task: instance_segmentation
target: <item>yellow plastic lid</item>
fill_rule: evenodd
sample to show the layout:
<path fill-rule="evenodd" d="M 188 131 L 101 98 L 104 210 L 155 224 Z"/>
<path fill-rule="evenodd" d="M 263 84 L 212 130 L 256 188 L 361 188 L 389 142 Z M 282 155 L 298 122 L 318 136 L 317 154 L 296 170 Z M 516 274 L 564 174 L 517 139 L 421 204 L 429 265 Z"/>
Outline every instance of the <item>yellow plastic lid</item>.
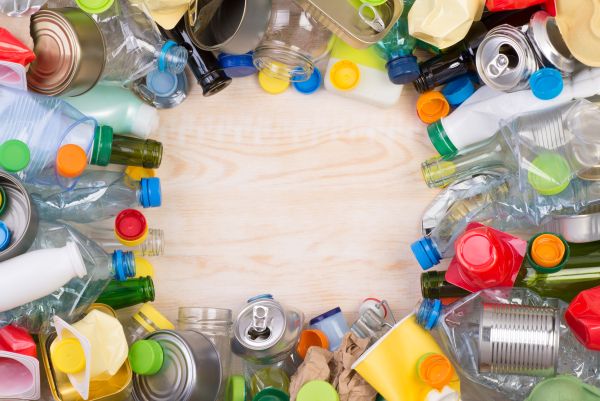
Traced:
<path fill-rule="evenodd" d="M 149 276 L 154 278 L 154 268 L 152 264 L 145 258 L 141 257 L 135 257 L 136 274 L 134 278 L 146 277 Z"/>
<path fill-rule="evenodd" d="M 540 266 L 547 268 L 552 268 L 558 266 L 563 259 L 566 251 L 566 248 L 563 242 L 558 236 L 551 234 L 541 234 L 533 242 L 531 248 L 531 256 L 534 262 Z"/>
<path fill-rule="evenodd" d="M 151 304 L 146 303 L 139 309 L 137 313 L 132 316 L 146 331 L 150 333 L 159 330 L 174 330 L 175 326 L 163 315 L 155 308 Z"/>
<path fill-rule="evenodd" d="M 430 124 L 435 122 L 448 115 L 450 111 L 450 106 L 447 100 L 441 92 L 437 91 L 428 91 L 419 96 L 416 106 L 419 118 L 425 123 Z"/>
<path fill-rule="evenodd" d="M 80 342 L 75 338 L 68 337 L 56 341 L 51 348 L 51 358 L 54 368 L 66 374 L 73 374 L 78 373 L 84 370 L 86 361 L 83 348 Z"/>
<path fill-rule="evenodd" d="M 153 169 L 146 168 L 134 166 L 128 166 L 125 170 L 125 174 L 135 181 L 141 181 L 142 178 L 150 178 L 155 177 L 155 170 Z"/>
<path fill-rule="evenodd" d="M 441 389 L 449 383 L 454 375 L 454 370 L 451 363 L 444 355 L 436 353 L 429 353 L 422 356 L 417 363 L 417 376 L 425 383 L 436 389 Z"/>
<path fill-rule="evenodd" d="M 333 65 L 330 70 L 330 81 L 335 88 L 341 90 L 350 90 L 356 87 L 360 81 L 360 69 L 355 62 L 348 60 L 340 60 Z"/>
<path fill-rule="evenodd" d="M 80 146 L 73 144 L 68 144 L 59 148 L 56 158 L 56 166 L 57 172 L 60 176 L 68 178 L 74 178 L 80 176 L 87 166 L 88 162 L 86 153 Z"/>
<path fill-rule="evenodd" d="M 284 80 L 276 78 L 267 74 L 262 71 L 260 71 L 258 75 L 258 80 L 261 87 L 265 92 L 272 94 L 280 94 L 286 91 L 290 85 L 289 81 Z"/>

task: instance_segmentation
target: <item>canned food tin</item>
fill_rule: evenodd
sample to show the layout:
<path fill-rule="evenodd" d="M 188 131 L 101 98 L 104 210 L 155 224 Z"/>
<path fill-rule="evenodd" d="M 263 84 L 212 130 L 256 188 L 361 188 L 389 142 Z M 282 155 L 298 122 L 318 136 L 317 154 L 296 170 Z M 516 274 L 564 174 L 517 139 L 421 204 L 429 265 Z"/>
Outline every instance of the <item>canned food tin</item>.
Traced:
<path fill-rule="evenodd" d="M 544 11 L 538 11 L 532 16 L 527 33 L 528 38 L 532 43 L 539 57 L 543 60 L 546 65 L 551 65 L 565 73 L 570 73 L 574 72 L 577 65 L 577 62 L 573 56 L 565 43 L 554 18 Z"/>
<path fill-rule="evenodd" d="M 159 330 L 148 335 L 145 339 L 159 342 L 164 352 L 164 362 L 158 373 L 151 376 L 134 375 L 133 382 L 133 395 L 135 400 L 140 401 L 215 401 L 220 390 L 222 373 L 220 356 L 211 341 L 204 335 L 195 331 L 186 330 L 182 331 Z"/>
<path fill-rule="evenodd" d="M 29 88 L 34 91 L 51 96 L 57 95 L 74 96 L 80 95 L 91 89 L 101 77 L 105 63 L 105 43 L 101 32 L 98 26 L 90 16 L 78 8 L 60 8 L 62 9 L 43 10 L 35 14 L 31 19 L 31 33 L 35 43 L 34 51 L 37 57 L 31 65 L 27 77 Z"/>

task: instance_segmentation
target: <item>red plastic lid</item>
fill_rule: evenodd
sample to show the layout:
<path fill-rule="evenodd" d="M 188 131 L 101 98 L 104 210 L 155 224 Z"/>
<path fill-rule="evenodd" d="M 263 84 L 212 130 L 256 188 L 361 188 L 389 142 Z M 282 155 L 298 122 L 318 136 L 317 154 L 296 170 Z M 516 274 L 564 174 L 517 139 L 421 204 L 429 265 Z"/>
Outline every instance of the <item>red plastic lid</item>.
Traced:
<path fill-rule="evenodd" d="M 125 209 L 118 214 L 115 220 L 115 233 L 121 238 L 128 241 L 134 241 L 144 236 L 147 229 L 147 223 L 144 215 L 136 209 Z"/>
<path fill-rule="evenodd" d="M 7 351 L 37 358 L 36 343 L 30 334 L 24 329 L 9 325 L 1 329 L 0 330 L 0 351 Z"/>
<path fill-rule="evenodd" d="M 600 351 L 600 286 L 583 291 L 577 295 L 570 304 L 565 314 L 565 319 L 568 325 L 575 336 L 584 346 L 591 350 Z"/>

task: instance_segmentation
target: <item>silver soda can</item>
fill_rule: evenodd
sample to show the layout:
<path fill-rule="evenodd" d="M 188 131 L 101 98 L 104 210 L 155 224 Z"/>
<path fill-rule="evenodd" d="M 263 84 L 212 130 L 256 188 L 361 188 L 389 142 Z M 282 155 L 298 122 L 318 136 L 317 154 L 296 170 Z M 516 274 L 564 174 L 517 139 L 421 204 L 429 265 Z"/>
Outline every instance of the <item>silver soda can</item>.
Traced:
<path fill-rule="evenodd" d="M 298 342 L 304 321 L 304 316 L 302 312 L 289 308 L 285 308 L 279 303 L 275 301 L 271 295 L 262 295 L 250 299 L 247 304 L 239 313 L 234 323 L 232 343 L 232 351 L 239 356 L 250 362 L 261 365 L 269 365 L 283 360 L 293 352 Z"/>
<path fill-rule="evenodd" d="M 577 66 L 577 62 L 569 50 L 564 41 L 556 23 L 555 18 L 544 11 L 539 11 L 532 15 L 527 33 L 527 36 L 538 56 L 546 66 L 552 66 L 559 70 L 565 74 L 569 74 L 574 72 Z"/>

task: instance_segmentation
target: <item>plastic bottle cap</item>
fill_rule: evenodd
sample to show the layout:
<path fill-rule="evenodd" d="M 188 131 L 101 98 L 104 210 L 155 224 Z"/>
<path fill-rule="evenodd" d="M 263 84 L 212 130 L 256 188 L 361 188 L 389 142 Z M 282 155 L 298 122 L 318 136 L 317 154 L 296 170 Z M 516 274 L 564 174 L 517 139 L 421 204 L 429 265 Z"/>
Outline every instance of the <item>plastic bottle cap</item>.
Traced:
<path fill-rule="evenodd" d="M 178 80 L 177 75 L 169 71 L 160 71 L 156 69 L 147 74 L 146 79 L 146 86 L 156 95 L 160 97 L 167 97 L 172 95 L 177 89 L 178 84 Z"/>
<path fill-rule="evenodd" d="M 505 280 L 508 273 L 505 262 L 506 255 L 504 253 L 503 245 L 493 232 L 486 227 L 482 227 L 466 231 L 455 241 L 455 247 L 456 257 L 460 265 L 459 267 L 461 275 L 465 281 L 470 281 L 470 284 L 483 288 L 487 288 L 494 285 L 494 283 L 501 283 Z"/>
<path fill-rule="evenodd" d="M 303 94 L 311 94 L 317 91 L 321 86 L 322 76 L 318 68 L 315 67 L 311 75 L 308 80 L 304 81 L 297 82 L 293 82 L 293 87 L 299 92 Z"/>
<path fill-rule="evenodd" d="M 115 0 L 76 0 L 76 4 L 85 12 L 89 14 L 99 14 L 109 9 L 113 4 Z"/>
<path fill-rule="evenodd" d="M 443 126 L 442 121 L 437 121 L 427 127 L 428 136 L 432 144 L 441 156 L 449 156 L 455 153 L 457 149 L 453 144 L 447 135 Z"/>
<path fill-rule="evenodd" d="M 107 166 L 110 162 L 112 152 L 113 136 L 114 136 L 112 128 L 104 125 L 96 127 L 90 162 L 91 164 L 101 166 Z"/>
<path fill-rule="evenodd" d="M 349 60 L 340 60 L 333 65 L 330 70 L 330 81 L 335 88 L 341 90 L 350 90 L 356 87 L 360 81 L 360 69 L 357 64 Z"/>
<path fill-rule="evenodd" d="M 575 376 L 569 375 L 561 375 L 556 377 L 545 379 L 535 386 L 528 397 L 525 401 L 589 401 L 600 398 L 599 392 L 597 387 L 587 385 Z"/>
<path fill-rule="evenodd" d="M 309 323 L 311 326 L 331 317 L 337 314 L 341 314 L 342 312 L 340 307 L 336 307 L 318 316 L 311 319 Z"/>
<path fill-rule="evenodd" d="M 136 273 L 135 278 L 146 277 L 150 277 L 154 278 L 154 268 L 151 262 L 145 258 L 141 257 L 135 257 Z"/>
<path fill-rule="evenodd" d="M 386 3 L 387 0 L 361 0 L 361 3 L 369 4 L 373 6 L 378 6 L 383 4 Z"/>
<path fill-rule="evenodd" d="M 411 246 L 411 250 L 423 270 L 427 270 L 438 264 L 441 259 L 441 256 L 429 237 L 424 237 L 419 240 L 414 242 Z"/>
<path fill-rule="evenodd" d="M 221 67 L 230 78 L 240 78 L 256 74 L 258 71 L 254 65 L 253 60 L 253 52 L 249 52 L 245 54 L 237 55 L 224 53 L 218 54 L 218 60 Z"/>
<path fill-rule="evenodd" d="M 463 75 L 451 81 L 442 89 L 442 93 L 445 97 L 448 102 L 452 107 L 456 107 L 463 103 L 467 99 L 475 92 L 475 88 L 473 83 L 471 79 L 467 76 Z"/>
<path fill-rule="evenodd" d="M 156 173 L 154 169 L 151 169 L 142 167 L 132 166 L 128 166 L 125 170 L 125 174 L 130 178 L 135 181 L 141 181 L 142 178 L 150 178 L 155 177 Z"/>
<path fill-rule="evenodd" d="M 245 401 L 246 397 L 246 389 L 245 380 L 243 376 L 239 375 L 233 375 L 228 378 L 227 386 L 225 392 L 225 401 Z"/>
<path fill-rule="evenodd" d="M 555 98 L 562 92 L 564 85 L 561 73 L 557 69 L 551 68 L 543 68 L 530 75 L 529 84 L 533 93 L 536 97 L 543 100 L 547 100 Z"/>
<path fill-rule="evenodd" d="M 405 56 L 396 58 L 389 61 L 386 65 L 388 76 L 391 82 L 398 85 L 403 85 L 415 81 L 420 75 L 420 70 L 417 58 L 411 55 L 412 56 Z"/>
<path fill-rule="evenodd" d="M 422 122 L 429 124 L 433 123 L 448 115 L 450 110 L 449 102 L 445 98 L 443 94 L 438 91 L 429 91 L 420 95 L 417 101 L 417 113 Z"/>
<path fill-rule="evenodd" d="M 422 356 L 417 363 L 417 375 L 423 382 L 436 389 L 441 390 L 445 385 L 449 384 L 454 374 L 454 370 L 451 363 L 444 355 L 435 353 L 429 353 Z"/>
<path fill-rule="evenodd" d="M 162 202 L 160 179 L 156 177 L 152 177 L 150 178 L 142 178 L 140 182 L 141 188 L 141 194 L 140 201 L 141 205 L 145 208 L 154 207 L 160 207 Z"/>
<path fill-rule="evenodd" d="M 297 394 L 296 401 L 339 401 L 339 394 L 332 385 L 325 381 L 319 380 L 314 380 L 308 382 L 302 386 Z"/>
<path fill-rule="evenodd" d="M 528 173 L 528 181 L 534 189 L 542 195 L 554 195 L 558 194 L 568 187 L 572 176 L 570 166 L 566 159 L 557 153 L 549 152 L 541 154 L 534 159 Z"/>
<path fill-rule="evenodd" d="M 162 347 L 157 341 L 151 340 L 139 340 L 132 345 L 129 351 L 128 358 L 131 365 L 131 369 L 137 374 L 142 375 L 153 375 L 159 372 L 163 364 L 164 354 Z"/>
<path fill-rule="evenodd" d="M 135 209 L 124 209 L 115 217 L 115 231 L 118 236 L 126 240 L 134 241 L 140 238 L 147 234 L 148 228 L 147 222 L 145 216 L 139 211 Z"/>
<path fill-rule="evenodd" d="M 74 178 L 80 176 L 87 166 L 87 156 L 85 151 L 80 146 L 73 144 L 68 144 L 59 148 L 56 159 L 56 169 L 58 174 L 63 177 L 70 178 Z"/>
<path fill-rule="evenodd" d="M 289 395 L 285 392 L 277 388 L 272 387 L 268 387 L 255 395 L 252 401 L 290 401 Z"/>
<path fill-rule="evenodd" d="M 259 84 L 264 91 L 271 94 L 280 94 L 286 91 L 290 85 L 289 81 L 284 80 L 273 77 L 269 75 L 262 71 L 259 71 L 258 78 Z"/>
<path fill-rule="evenodd" d="M 431 330 L 434 326 L 435 327 L 442 312 L 442 305 L 441 300 L 437 299 L 424 299 L 421 303 L 417 312 L 416 318 L 418 323 L 427 330 Z"/>
<path fill-rule="evenodd" d="M 30 159 L 30 151 L 26 143 L 16 139 L 12 139 L 4 142 L 0 147 L 0 166 L 5 170 L 9 172 L 14 173 L 24 170 L 29 165 Z"/>
<path fill-rule="evenodd" d="M 62 372 L 68 374 L 73 374 L 78 373 L 84 370 L 86 362 L 84 350 L 81 344 L 77 339 L 69 337 L 70 338 L 64 338 L 55 342 L 51 348 L 51 358 L 53 367 Z"/>
<path fill-rule="evenodd" d="M 10 244 L 11 240 L 11 232 L 3 221 L 0 221 L 0 251 L 2 251 L 6 249 Z"/>
<path fill-rule="evenodd" d="M 547 268 L 553 268 L 560 264 L 565 255 L 566 249 L 565 245 L 562 240 L 558 236 L 551 234 L 541 234 L 533 242 L 531 248 L 531 257 L 538 265 Z"/>
<path fill-rule="evenodd" d="M 329 342 L 327 336 L 321 330 L 315 329 L 306 329 L 301 332 L 299 342 L 297 348 L 297 352 L 303 360 L 305 358 L 309 348 L 313 346 L 320 347 L 326 349 L 329 347 Z"/>

